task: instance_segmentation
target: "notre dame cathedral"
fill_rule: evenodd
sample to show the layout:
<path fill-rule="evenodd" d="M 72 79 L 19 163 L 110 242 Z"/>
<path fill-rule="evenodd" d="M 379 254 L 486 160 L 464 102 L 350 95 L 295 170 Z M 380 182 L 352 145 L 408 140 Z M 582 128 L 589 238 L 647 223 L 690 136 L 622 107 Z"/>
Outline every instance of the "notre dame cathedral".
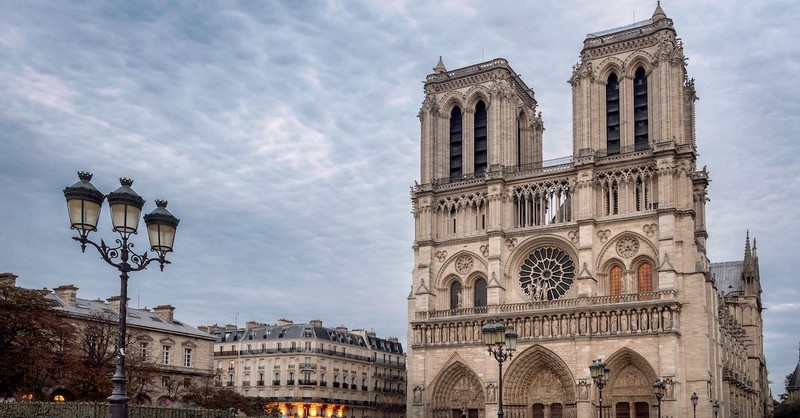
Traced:
<path fill-rule="evenodd" d="M 746 238 L 744 260 L 711 264 L 707 257 L 706 205 L 709 173 L 696 167 L 695 82 L 687 76 L 682 44 L 671 21 L 659 5 L 650 19 L 625 27 L 589 34 L 569 80 L 573 94 L 573 156 L 544 162 L 542 156 L 543 123 L 533 92 L 503 58 L 449 71 L 441 60 L 426 79 L 421 110 L 421 178 L 411 191 L 415 229 L 413 281 L 408 300 L 408 415 L 412 418 L 495 417 L 501 400 L 506 418 L 586 418 L 599 416 L 621 418 L 665 417 L 765 417 L 769 396 L 762 340 L 761 289 L 756 250 Z M 516 332 L 518 342 L 513 357 L 504 363 L 501 382 L 498 364 L 482 342 L 482 327 L 497 320 Z M 602 412 L 598 387 L 590 374 L 589 364 L 600 358 L 609 372 L 602 388 Z M 662 383 L 660 401 L 655 397 L 653 384 Z"/>

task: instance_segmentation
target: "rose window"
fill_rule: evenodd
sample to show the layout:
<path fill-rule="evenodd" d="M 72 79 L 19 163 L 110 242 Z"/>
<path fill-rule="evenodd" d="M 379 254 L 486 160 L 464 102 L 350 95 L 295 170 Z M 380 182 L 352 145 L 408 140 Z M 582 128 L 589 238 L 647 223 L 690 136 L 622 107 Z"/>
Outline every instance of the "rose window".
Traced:
<path fill-rule="evenodd" d="M 520 268 L 519 283 L 524 293 L 533 300 L 554 300 L 563 296 L 571 287 L 574 280 L 575 270 L 572 259 L 561 249 L 554 247 L 543 247 L 536 250 L 527 257 Z"/>

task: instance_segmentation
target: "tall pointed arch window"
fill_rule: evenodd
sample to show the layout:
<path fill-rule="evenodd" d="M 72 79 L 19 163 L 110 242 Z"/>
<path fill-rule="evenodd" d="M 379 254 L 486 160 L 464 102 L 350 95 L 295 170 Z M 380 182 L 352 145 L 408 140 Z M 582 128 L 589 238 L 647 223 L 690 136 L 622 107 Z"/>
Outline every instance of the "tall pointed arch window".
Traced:
<path fill-rule="evenodd" d="M 606 123 L 607 127 L 606 140 L 606 149 L 607 155 L 619 154 L 620 150 L 620 111 L 619 88 L 619 83 L 617 74 L 613 73 L 607 78 L 606 91 Z"/>
<path fill-rule="evenodd" d="M 474 172 L 476 176 L 481 175 L 486 171 L 487 165 L 487 115 L 485 103 L 483 101 L 479 101 L 476 106 L 475 112 L 474 135 Z"/>
<path fill-rule="evenodd" d="M 643 150 L 648 148 L 649 139 L 648 134 L 648 97 L 647 76 L 644 68 L 640 67 L 635 71 L 634 84 L 634 140 L 635 150 Z"/>
<path fill-rule="evenodd" d="M 481 278 L 475 281 L 474 288 L 474 306 L 478 307 L 487 306 L 487 284 L 485 279 Z"/>
<path fill-rule="evenodd" d="M 615 296 L 621 294 L 621 288 L 622 270 L 619 266 L 615 266 L 611 269 L 610 274 L 609 291 L 610 295 Z"/>
<path fill-rule="evenodd" d="M 449 166 L 451 179 L 456 179 L 461 177 L 462 173 L 462 113 L 460 107 L 456 107 L 451 111 L 450 124 L 450 162 Z"/>
<path fill-rule="evenodd" d="M 462 287 L 460 282 L 456 281 L 451 284 L 450 289 L 450 309 L 455 309 L 459 308 L 461 304 L 462 292 Z"/>
<path fill-rule="evenodd" d="M 642 263 L 638 268 L 637 277 L 638 293 L 648 293 L 653 291 L 653 270 L 651 265 L 647 263 Z"/>

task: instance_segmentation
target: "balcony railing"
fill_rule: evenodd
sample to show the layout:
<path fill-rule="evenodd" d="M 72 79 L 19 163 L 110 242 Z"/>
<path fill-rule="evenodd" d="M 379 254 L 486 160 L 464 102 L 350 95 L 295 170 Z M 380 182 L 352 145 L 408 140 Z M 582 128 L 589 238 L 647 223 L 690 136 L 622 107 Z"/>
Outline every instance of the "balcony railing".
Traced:
<path fill-rule="evenodd" d="M 325 381 L 321 381 L 320 383 L 319 381 L 319 386 L 323 387 L 327 387 L 327 382 Z"/>
<path fill-rule="evenodd" d="M 228 387 L 232 387 L 234 384 L 235 383 L 231 381 L 227 381 L 229 382 L 226 382 L 226 386 Z"/>
<path fill-rule="evenodd" d="M 286 380 L 286 385 L 289 386 L 293 386 L 295 383 L 295 381 L 293 380 Z"/>
<path fill-rule="evenodd" d="M 261 380 L 257 381 L 257 386 L 265 386 L 265 381 Z"/>
<path fill-rule="evenodd" d="M 315 386 L 317 385 L 317 381 L 315 380 L 299 380 L 298 383 L 301 386 Z"/>
<path fill-rule="evenodd" d="M 333 386 L 334 388 L 338 388 L 340 387 L 340 383 L 338 382 L 333 382 Z"/>
<path fill-rule="evenodd" d="M 272 385 L 275 386 L 279 386 L 280 384 L 280 380 L 279 380 L 275 379 L 277 380 L 272 380 Z"/>
<path fill-rule="evenodd" d="M 465 316 L 489 316 L 506 313 L 533 311 L 554 310 L 568 308 L 614 304 L 634 303 L 643 301 L 674 300 L 676 295 L 674 289 L 655 292 L 600 296 L 527 302 L 499 305 L 494 305 L 430 311 L 416 312 L 415 316 L 417 320 L 421 320 Z"/>

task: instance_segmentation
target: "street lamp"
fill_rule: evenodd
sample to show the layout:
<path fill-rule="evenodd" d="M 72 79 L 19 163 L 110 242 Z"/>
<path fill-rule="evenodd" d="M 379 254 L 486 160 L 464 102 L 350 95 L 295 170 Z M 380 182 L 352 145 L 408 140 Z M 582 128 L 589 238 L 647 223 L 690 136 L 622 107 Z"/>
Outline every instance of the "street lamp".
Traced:
<path fill-rule="evenodd" d="M 661 418 L 661 401 L 664 395 L 663 391 L 664 389 L 664 382 L 659 379 L 653 384 L 653 388 L 655 396 L 658 402 L 658 418 Z"/>
<path fill-rule="evenodd" d="M 712 406 L 712 409 L 714 413 L 714 418 L 717 418 L 720 408 L 720 405 L 718 401 L 719 400 L 715 400 Z"/>
<path fill-rule="evenodd" d="M 693 407 L 693 417 L 696 418 L 696 407 L 699 399 L 697 394 L 696 393 L 694 391 L 690 399 Z"/>
<path fill-rule="evenodd" d="M 88 244 L 94 246 L 106 262 L 120 271 L 120 295 L 119 322 L 116 371 L 111 380 L 113 384 L 113 392 L 109 398 L 111 418 L 128 418 L 128 399 L 126 391 L 125 357 L 127 310 L 127 291 L 128 273 L 143 270 L 153 261 L 157 261 L 162 271 L 165 264 L 171 263 L 165 258 L 167 253 L 172 251 L 176 229 L 179 222 L 166 208 L 167 202 L 163 200 L 156 200 L 157 209 L 144 216 L 151 248 L 159 257 L 149 259 L 146 251 L 138 255 L 133 250 L 134 244 L 127 242 L 130 236 L 137 233 L 139 219 L 145 200 L 130 188 L 134 180 L 126 178 L 120 178 L 121 187 L 105 196 L 90 183 L 93 174 L 86 172 L 78 172 L 79 181 L 63 190 L 66 199 L 71 227 L 79 232 L 73 239 L 81 243 L 82 253 Z M 107 198 L 111 214 L 113 230 L 120 234 L 120 238 L 116 239 L 117 247 L 108 247 L 102 238 L 99 245 L 88 238 L 89 232 L 96 231 L 103 200 Z"/>
<path fill-rule="evenodd" d="M 514 349 L 516 349 L 517 335 L 512 329 L 508 329 L 500 322 L 494 322 L 488 323 L 482 327 L 482 334 L 484 343 L 489 351 L 497 361 L 499 366 L 499 375 L 498 379 L 499 385 L 498 418 L 503 418 L 502 399 L 502 363 L 512 358 Z"/>
<path fill-rule="evenodd" d="M 609 373 L 609 369 L 605 367 L 605 363 L 603 363 L 600 359 L 596 359 L 589 367 L 591 376 L 599 390 L 599 406 L 600 410 L 599 417 L 603 418 L 603 409 L 602 392 L 603 388 L 608 381 Z"/>

